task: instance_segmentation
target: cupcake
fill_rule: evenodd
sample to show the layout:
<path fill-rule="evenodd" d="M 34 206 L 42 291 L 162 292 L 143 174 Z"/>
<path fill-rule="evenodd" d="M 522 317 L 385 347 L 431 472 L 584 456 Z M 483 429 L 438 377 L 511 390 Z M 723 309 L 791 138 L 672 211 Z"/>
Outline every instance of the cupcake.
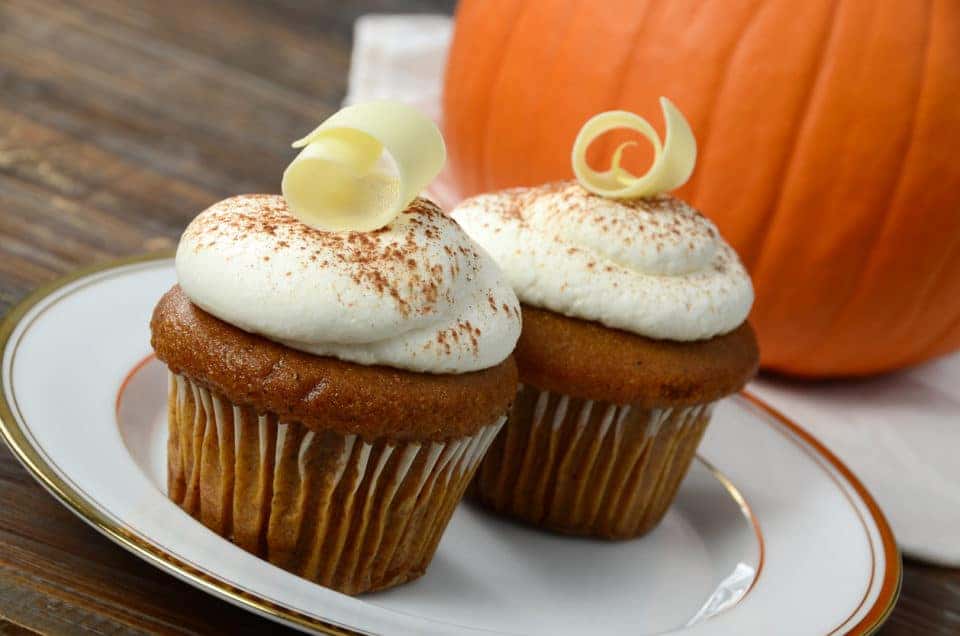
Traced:
<path fill-rule="evenodd" d="M 464 201 L 451 213 L 462 227 L 495 258 L 523 304 L 524 326 L 515 352 L 521 386 L 507 423 L 480 466 L 470 490 L 481 503 L 499 513 L 558 532 L 614 539 L 633 538 L 650 530 L 662 519 L 689 467 L 717 400 L 739 390 L 755 372 L 759 357 L 753 331 L 746 320 L 754 297 L 750 279 L 735 253 L 707 218 L 678 198 L 647 188 L 628 189 L 636 178 L 617 167 L 619 151 L 609 172 L 588 174 L 575 181 L 481 195 Z M 681 132 L 668 116 L 667 142 L 653 165 L 676 163 Z M 690 169 L 665 180 L 654 174 L 653 182 L 678 187 L 690 174 L 692 159 Z M 611 196 L 622 189 L 630 196 Z"/>
<path fill-rule="evenodd" d="M 183 233 L 176 255 L 177 284 L 160 299 L 151 320 L 152 346 L 169 369 L 168 494 L 183 510 L 238 546 L 304 578 L 349 594 L 387 588 L 422 575 L 454 510 L 486 450 L 501 427 L 516 391 L 517 373 L 511 353 L 520 331 L 519 304 L 494 262 L 430 201 L 417 197 L 379 229 L 365 231 L 320 229 L 290 208 L 288 195 L 246 195 L 223 200 L 198 215 Z"/>

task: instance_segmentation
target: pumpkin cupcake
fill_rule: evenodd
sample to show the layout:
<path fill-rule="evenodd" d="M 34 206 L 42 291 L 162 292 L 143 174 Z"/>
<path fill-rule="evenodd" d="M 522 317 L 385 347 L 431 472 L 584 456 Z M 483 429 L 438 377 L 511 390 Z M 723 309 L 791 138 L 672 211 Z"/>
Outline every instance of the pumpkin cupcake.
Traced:
<path fill-rule="evenodd" d="M 648 174 L 637 179 L 619 167 L 620 148 L 614 155 L 614 166 L 606 173 L 592 172 L 581 159 L 591 139 L 613 128 L 627 126 L 648 134 L 631 113 L 604 113 L 586 124 L 574 148 L 574 168 L 580 180 L 482 195 L 463 201 L 451 214 L 498 262 L 522 302 L 524 325 L 516 351 L 521 387 L 507 423 L 483 461 L 471 489 L 488 508 L 533 524 L 565 533 L 615 539 L 638 536 L 652 529 L 663 517 L 689 467 L 717 400 L 739 390 L 755 372 L 759 358 L 754 333 L 746 321 L 753 299 L 751 280 L 731 247 L 723 241 L 713 223 L 683 201 L 660 191 L 677 187 L 688 179 L 696 152 L 691 132 L 677 111 L 666 101 L 667 147 L 654 137 L 657 158 Z"/>
<path fill-rule="evenodd" d="M 493 261 L 434 205 L 425 199 L 395 200 L 396 216 L 373 209 L 379 219 L 371 230 L 326 229 L 322 195 L 313 211 L 293 210 L 288 201 L 313 201 L 313 194 L 245 195 L 219 202 L 197 216 L 182 235 L 176 257 L 178 283 L 160 299 L 151 320 L 152 346 L 169 369 L 168 495 L 187 512 L 240 547 L 298 575 L 349 594 L 390 587 L 423 574 L 458 501 L 502 423 L 516 392 L 517 373 L 511 354 L 520 330 L 518 302 Z M 358 224 L 369 223 L 369 201 L 384 202 L 404 188 L 387 173 L 361 171 L 356 197 L 346 184 L 338 195 L 336 224 L 345 224 L 346 201 L 353 197 Z M 371 119 L 363 110 L 356 121 L 335 122 L 332 146 L 304 151 L 338 161 L 342 173 L 353 171 L 350 137 Z M 402 160 L 403 150 L 388 142 L 375 152 L 391 151 Z M 398 181 L 411 171 L 400 161 Z M 419 135 L 416 145 L 440 138 Z M 331 170 L 320 161 L 312 169 Z"/>

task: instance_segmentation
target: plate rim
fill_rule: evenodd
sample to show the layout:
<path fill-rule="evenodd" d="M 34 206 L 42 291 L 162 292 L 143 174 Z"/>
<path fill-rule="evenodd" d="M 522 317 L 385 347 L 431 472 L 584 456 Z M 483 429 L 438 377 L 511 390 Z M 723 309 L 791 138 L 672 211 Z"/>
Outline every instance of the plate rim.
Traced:
<path fill-rule="evenodd" d="M 135 535 L 88 503 L 73 487 L 57 474 L 37 449 L 33 447 L 23 429 L 18 425 L 4 393 L 0 390 L 0 436 L 27 472 L 70 511 L 103 535 L 152 565 L 187 582 L 204 591 L 242 608 L 274 618 L 282 623 L 338 636 L 362 636 L 367 633 L 337 623 L 307 615 L 235 587 L 198 569 L 192 565 Z M 903 576 L 901 555 L 886 517 L 870 493 L 850 469 L 814 436 L 788 417 L 749 391 L 743 389 L 738 395 L 777 421 L 806 444 L 815 454 L 838 472 L 863 502 L 877 528 L 886 564 L 884 578 L 874 603 L 863 617 L 845 633 L 851 634 L 872 634 L 886 621 L 899 599 Z M 11 307 L 0 321 L 0 353 L 4 352 L 14 332 L 24 316 L 36 305 L 58 290 L 78 280 L 106 271 L 131 265 L 173 258 L 174 250 L 166 250 L 111 260 L 79 269 L 39 287 Z"/>

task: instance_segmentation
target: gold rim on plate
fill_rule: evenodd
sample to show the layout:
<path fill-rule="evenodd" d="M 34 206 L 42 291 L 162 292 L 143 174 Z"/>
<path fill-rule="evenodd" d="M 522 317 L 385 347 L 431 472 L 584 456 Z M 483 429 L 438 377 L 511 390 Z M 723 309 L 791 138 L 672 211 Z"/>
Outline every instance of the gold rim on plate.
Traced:
<path fill-rule="evenodd" d="M 24 431 L 16 422 L 4 392 L 0 389 L 0 435 L 16 457 L 40 484 L 80 518 L 112 540 L 153 565 L 205 591 L 239 606 L 283 622 L 337 636 L 365 634 L 348 627 L 307 615 L 236 587 L 153 545 L 92 505 L 61 477 L 31 443 Z M 797 424 L 749 392 L 743 391 L 740 396 L 788 429 L 781 432 L 809 455 L 827 472 L 853 506 L 851 496 L 827 467 L 835 468 L 863 502 L 879 532 L 885 561 L 884 579 L 874 604 L 859 622 L 848 629 L 850 634 L 870 634 L 877 630 L 893 610 L 899 595 L 902 579 L 902 562 L 893 534 L 885 517 L 871 495 L 847 467 L 821 443 Z M 139 263 L 169 259 L 173 253 L 171 249 L 160 252 L 117 260 L 85 268 L 40 287 L 12 308 L 0 323 L 0 357 L 4 353 L 15 329 L 29 310 L 54 292 L 73 282 L 103 271 Z M 761 545 L 760 558 L 754 580 L 743 599 L 759 580 L 764 560 L 763 541 L 758 522 L 743 497 L 732 483 L 707 461 L 700 458 L 740 506 L 753 526 Z M 863 608 L 872 585 L 877 564 L 873 563 L 870 582 L 859 606 L 831 634 L 835 633 Z M 865 529 L 867 523 L 854 507 Z"/>

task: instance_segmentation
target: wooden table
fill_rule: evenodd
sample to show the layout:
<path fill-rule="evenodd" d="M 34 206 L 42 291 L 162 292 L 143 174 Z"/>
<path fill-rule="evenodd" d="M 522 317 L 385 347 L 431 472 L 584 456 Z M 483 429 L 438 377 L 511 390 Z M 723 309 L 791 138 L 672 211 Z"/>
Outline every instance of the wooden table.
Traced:
<path fill-rule="evenodd" d="M 35 286 L 84 265 L 174 245 L 181 230 L 200 209 L 230 194 L 278 190 L 280 174 L 292 155 L 288 145 L 336 108 L 344 95 L 353 20 L 365 12 L 451 11 L 453 0 L 377 0 L 301 3 L 140 1 L 0 0 L 0 314 Z M 281 631 L 277 626 L 200 592 L 147 565 L 94 532 L 48 496 L 0 444 L 0 634 L 33 633 L 246 632 Z M 960 634 L 960 572 L 906 561 L 902 600 L 884 630 L 885 634 Z"/>

